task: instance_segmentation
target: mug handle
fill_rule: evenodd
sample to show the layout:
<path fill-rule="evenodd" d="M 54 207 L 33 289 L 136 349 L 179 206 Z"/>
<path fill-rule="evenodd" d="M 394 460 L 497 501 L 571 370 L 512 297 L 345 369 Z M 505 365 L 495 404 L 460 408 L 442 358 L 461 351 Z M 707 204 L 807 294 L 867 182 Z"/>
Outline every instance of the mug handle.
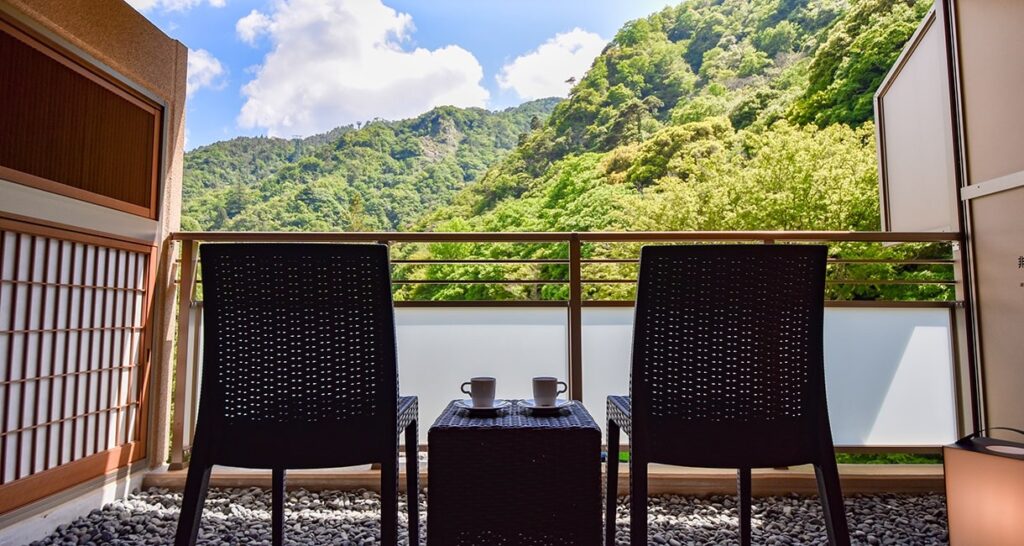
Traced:
<path fill-rule="evenodd" d="M 561 381 L 560 381 L 556 383 L 562 387 L 562 389 L 557 391 L 558 395 L 566 393 L 568 388 L 566 383 Z"/>
<path fill-rule="evenodd" d="M 467 395 L 468 395 L 472 396 L 471 391 L 466 389 L 467 386 L 471 386 L 471 382 L 467 381 L 462 384 L 460 388 L 461 392 Z"/>

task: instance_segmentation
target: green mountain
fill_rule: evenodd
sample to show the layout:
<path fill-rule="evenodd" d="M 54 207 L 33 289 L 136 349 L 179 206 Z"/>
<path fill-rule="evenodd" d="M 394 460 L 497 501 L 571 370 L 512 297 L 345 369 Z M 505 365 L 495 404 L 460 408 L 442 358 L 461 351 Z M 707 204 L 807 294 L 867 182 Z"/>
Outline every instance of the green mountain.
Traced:
<path fill-rule="evenodd" d="M 876 230 L 880 228 L 872 95 L 929 7 L 931 0 L 691 0 L 625 25 L 546 122 L 477 182 L 418 223 L 416 229 L 438 231 L 797 230 Z M 539 286 L 404 284 L 397 297 L 408 299 L 565 299 L 565 284 Z M 401 274 L 414 279 L 566 278 L 564 266 L 489 267 L 456 264 L 402 269 Z M 565 245 L 447 245 L 408 249 L 409 256 L 451 259 L 484 258 L 566 258 Z M 831 298 L 947 298 L 944 287 L 831 286 Z M 942 247 L 905 245 L 885 250 L 873 245 L 833 245 L 845 257 L 932 257 L 949 252 Z M 944 272 L 924 267 L 909 272 L 890 266 L 842 266 L 830 270 L 838 278 L 941 278 Z M 585 298 L 631 299 L 632 285 L 587 285 Z M 629 245 L 587 245 L 583 257 L 628 258 L 637 254 Z M 585 274 L 590 279 L 634 278 L 635 265 L 590 267 Z"/>
<path fill-rule="evenodd" d="M 873 230 L 879 228 L 875 150 L 871 96 L 932 2 L 923 0 L 692 0 L 625 25 L 544 125 L 447 206 L 436 211 L 418 227 L 433 230 L 636 230 L 804 229 Z"/>
<path fill-rule="evenodd" d="M 474 108 L 438 107 L 414 119 L 390 122 L 372 121 L 361 127 L 344 127 L 305 139 L 253 138 L 243 137 L 202 147 L 186 154 L 183 188 L 183 228 L 189 230 L 393 230 L 405 228 L 424 213 L 447 203 L 457 192 L 472 183 L 513 148 L 533 128 L 540 127 L 559 99 L 542 99 L 498 112 Z"/>
<path fill-rule="evenodd" d="M 690 0 L 624 25 L 563 102 L 539 101 L 500 113 L 441 107 L 415 119 L 344 128 L 307 140 L 239 139 L 198 149 L 186 155 L 186 226 L 193 229 L 507 231 L 681 230 L 876 230 L 880 228 L 872 96 L 933 0 Z M 401 284 L 396 299 L 565 299 L 566 285 L 420 284 Z M 436 280 L 526 278 L 565 280 L 564 265 L 450 264 L 396 267 L 396 278 Z M 405 257 L 463 260 L 473 258 L 566 258 L 564 244 L 436 244 L 399 246 L 395 251 Z M 948 289 L 937 285 L 888 288 L 863 284 L 830 287 L 833 298 L 948 298 Z M 849 244 L 831 247 L 845 257 L 914 256 L 926 258 L 949 252 L 937 245 L 904 245 L 894 248 Z M 831 267 L 831 274 L 846 278 L 941 278 L 945 273 L 926 266 L 909 272 L 884 265 Z M 626 245 L 586 245 L 584 257 L 633 258 L 637 250 Z M 632 263 L 587 269 L 589 279 L 632 278 L 636 273 Z M 587 285 L 585 298 L 630 298 L 631 285 Z"/>

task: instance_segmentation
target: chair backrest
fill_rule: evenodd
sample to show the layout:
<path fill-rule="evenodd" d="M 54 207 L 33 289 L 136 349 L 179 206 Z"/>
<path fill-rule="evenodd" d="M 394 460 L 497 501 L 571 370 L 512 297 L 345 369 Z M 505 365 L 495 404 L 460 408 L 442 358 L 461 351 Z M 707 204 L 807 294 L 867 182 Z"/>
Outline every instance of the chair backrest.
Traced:
<path fill-rule="evenodd" d="M 826 247 L 805 245 L 690 245 L 645 247 L 642 251 L 635 320 L 631 386 L 635 428 L 648 429 L 651 435 L 719 430 L 726 434 L 733 424 L 757 436 L 757 431 L 773 432 L 766 425 L 783 424 L 793 430 L 814 430 L 825 410 L 823 359 L 823 318 Z M 673 432 L 658 431 L 659 423 Z"/>
<path fill-rule="evenodd" d="M 204 244 L 201 249 L 204 308 L 204 367 L 200 419 L 249 428 L 265 425 L 280 429 L 295 425 L 326 424 L 354 421 L 394 425 L 398 391 L 394 322 L 387 248 L 383 245 L 325 244 Z"/>

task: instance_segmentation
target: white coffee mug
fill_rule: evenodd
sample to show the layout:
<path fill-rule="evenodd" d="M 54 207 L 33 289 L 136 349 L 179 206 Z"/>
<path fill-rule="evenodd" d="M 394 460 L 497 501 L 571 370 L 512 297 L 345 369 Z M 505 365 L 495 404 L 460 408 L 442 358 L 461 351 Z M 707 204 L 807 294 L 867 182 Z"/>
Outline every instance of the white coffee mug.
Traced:
<path fill-rule="evenodd" d="M 559 395 L 567 392 L 567 384 L 558 380 L 554 377 L 535 377 L 533 380 L 533 388 L 534 402 L 539 406 L 554 406 Z"/>
<path fill-rule="evenodd" d="M 461 385 L 461 391 L 465 394 L 469 395 L 472 399 L 473 406 L 485 408 L 493 407 L 495 399 L 496 385 L 496 379 L 492 377 L 473 377 L 470 381 L 466 382 Z M 469 390 L 466 389 L 469 385 Z"/>

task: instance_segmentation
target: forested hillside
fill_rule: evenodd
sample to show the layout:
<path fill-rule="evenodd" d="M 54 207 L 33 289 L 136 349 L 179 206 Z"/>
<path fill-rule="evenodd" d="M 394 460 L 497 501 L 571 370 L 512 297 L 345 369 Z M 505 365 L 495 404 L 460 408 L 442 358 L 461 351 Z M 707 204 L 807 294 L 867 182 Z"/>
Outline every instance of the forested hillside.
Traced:
<path fill-rule="evenodd" d="M 496 231 L 693 230 L 876 230 L 880 228 L 872 95 L 929 8 L 932 0 L 690 0 L 625 25 L 562 102 L 540 101 L 498 114 L 442 107 L 411 121 L 374 123 L 303 141 L 234 140 L 194 151 L 187 156 L 186 211 L 192 228 L 240 229 Z M 565 298 L 565 284 L 538 285 L 432 284 L 404 284 L 395 297 L 407 299 Z M 404 258 L 565 258 L 565 245 L 495 245 L 441 244 L 401 247 Z M 451 264 L 400 268 L 395 274 L 416 279 L 566 278 L 565 266 L 500 266 Z M 945 287 L 885 288 L 853 286 L 833 298 L 946 298 Z M 847 275 L 907 274 L 926 279 L 937 273 L 926 267 L 909 272 L 866 266 Z M 589 297 L 629 297 L 629 285 L 595 287 Z M 935 247 L 906 245 L 883 252 L 929 257 Z M 629 250 L 585 247 L 586 256 L 626 257 Z M 591 273 L 594 278 L 630 277 L 626 266 Z M 846 252 L 870 258 L 881 251 L 845 245 Z"/>
<path fill-rule="evenodd" d="M 926 0 L 692 0 L 626 25 L 545 124 L 497 166 L 420 226 L 429 229 L 509 230 L 732 229 L 839 229 L 874 230 L 879 228 L 872 94 L 931 4 Z"/>
<path fill-rule="evenodd" d="M 624 26 L 546 123 L 478 181 L 417 225 L 418 229 L 440 231 L 752 230 L 880 230 L 872 95 L 931 5 L 928 0 L 691 0 Z M 566 298 L 565 285 L 525 286 L 420 284 L 403 286 L 398 296 L 409 299 L 445 299 Z M 477 257 L 565 258 L 565 249 L 548 245 L 508 246 L 432 245 L 409 254 L 456 260 Z M 541 267 L 540 272 L 440 264 L 401 272 L 422 279 L 510 277 L 564 279 L 566 274 L 561 266 Z M 832 298 L 947 298 L 942 287 L 890 287 L 864 286 L 830 288 Z M 888 266 L 834 269 L 831 273 L 849 278 L 897 276 L 935 279 L 942 274 L 927 267 L 904 272 Z M 841 246 L 848 257 L 878 257 L 880 251 L 892 255 L 928 257 L 942 248 L 907 245 L 891 249 L 849 244 Z M 585 297 L 630 299 L 631 285 L 591 285 Z M 635 256 L 636 248 L 584 247 L 584 256 L 619 258 Z M 589 278 L 631 278 L 636 269 L 632 265 L 589 270 Z"/>
<path fill-rule="evenodd" d="M 414 119 L 391 122 L 374 120 L 361 127 L 342 127 L 325 134 L 302 139 L 256 138 L 242 137 L 192 150 L 185 157 L 183 228 L 187 230 L 401 230 L 424 213 L 449 202 L 455 193 L 473 182 L 517 144 L 523 135 L 542 124 L 558 100 L 547 98 L 495 113 L 482 109 L 436 108 Z"/>

